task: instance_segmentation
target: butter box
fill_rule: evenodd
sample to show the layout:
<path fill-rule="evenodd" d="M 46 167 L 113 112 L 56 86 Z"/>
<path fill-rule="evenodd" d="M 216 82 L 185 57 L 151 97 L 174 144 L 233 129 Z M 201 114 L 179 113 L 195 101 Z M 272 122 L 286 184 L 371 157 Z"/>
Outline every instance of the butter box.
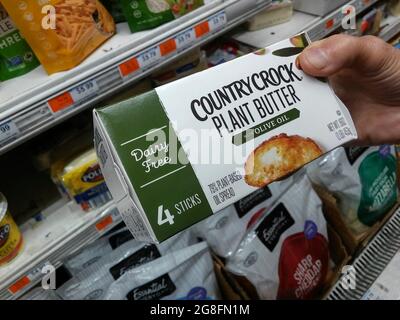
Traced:
<path fill-rule="evenodd" d="M 274 181 L 282 178 L 329 151 L 358 137 L 349 113 L 326 82 L 306 75 L 296 67 L 295 59 L 309 42 L 306 35 L 302 34 L 226 63 L 168 84 L 126 101 L 94 111 L 95 146 L 105 180 L 127 226 L 139 241 L 161 242 L 230 205 Z"/>

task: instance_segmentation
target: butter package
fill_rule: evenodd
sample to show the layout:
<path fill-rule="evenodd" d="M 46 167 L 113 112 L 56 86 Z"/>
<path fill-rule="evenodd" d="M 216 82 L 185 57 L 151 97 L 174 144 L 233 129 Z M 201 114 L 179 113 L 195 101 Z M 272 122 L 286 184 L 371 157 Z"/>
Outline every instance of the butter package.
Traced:
<path fill-rule="evenodd" d="M 310 161 L 335 148 L 357 138 L 356 130 L 347 109 L 335 95 L 329 85 L 321 80 L 308 76 L 296 68 L 295 59 L 308 43 L 306 35 L 300 35 L 259 51 L 157 88 L 145 94 L 109 107 L 94 111 L 95 144 L 101 168 L 108 186 L 124 220 L 136 239 L 158 242 L 162 241 L 221 210 L 259 189 L 294 172 Z"/>

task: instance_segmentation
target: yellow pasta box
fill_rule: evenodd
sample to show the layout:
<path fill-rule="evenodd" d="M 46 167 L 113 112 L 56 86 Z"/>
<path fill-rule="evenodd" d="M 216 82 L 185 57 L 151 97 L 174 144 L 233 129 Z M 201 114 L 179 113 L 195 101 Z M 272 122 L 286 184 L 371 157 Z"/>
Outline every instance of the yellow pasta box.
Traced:
<path fill-rule="evenodd" d="M 8 204 L 6 199 L 2 193 L 0 193 L 0 266 L 8 263 L 12 260 L 18 255 L 22 248 L 23 242 L 23 238 L 21 233 L 19 229 L 8 210 Z"/>
<path fill-rule="evenodd" d="M 99 207 L 111 200 L 111 195 L 104 180 L 104 178 L 99 165 L 94 149 L 91 149 L 70 160 L 65 166 L 62 173 L 60 174 L 60 178 L 65 189 L 68 193 L 83 210 L 86 211 Z"/>
<path fill-rule="evenodd" d="M 115 33 L 115 24 L 112 17 L 104 7 L 98 0 L 23 0 L 19 1 L 11 0 L 2 0 L 2 3 L 22 34 L 33 50 L 45 69 L 49 74 L 70 69 L 74 67 L 80 63 L 98 47 Z"/>

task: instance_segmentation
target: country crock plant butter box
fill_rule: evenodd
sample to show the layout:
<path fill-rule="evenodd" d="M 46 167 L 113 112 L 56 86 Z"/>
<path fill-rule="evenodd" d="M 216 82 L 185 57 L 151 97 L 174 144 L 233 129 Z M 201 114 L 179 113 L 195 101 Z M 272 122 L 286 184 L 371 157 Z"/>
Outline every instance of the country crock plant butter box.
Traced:
<path fill-rule="evenodd" d="M 95 145 L 103 174 L 125 223 L 138 240 L 161 242 L 278 179 L 282 178 L 325 153 L 358 137 L 348 111 L 325 82 L 308 76 L 296 67 L 295 58 L 309 44 L 306 35 L 298 35 L 267 48 L 160 87 L 154 90 L 126 101 L 94 111 Z"/>

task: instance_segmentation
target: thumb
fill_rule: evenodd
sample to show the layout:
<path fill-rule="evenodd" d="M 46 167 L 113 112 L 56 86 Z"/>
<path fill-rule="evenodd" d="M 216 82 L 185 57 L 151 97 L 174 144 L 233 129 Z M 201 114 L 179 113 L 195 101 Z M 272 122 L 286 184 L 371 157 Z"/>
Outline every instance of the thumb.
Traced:
<path fill-rule="evenodd" d="M 382 40 L 374 36 L 356 37 L 345 35 L 335 35 L 326 39 L 319 41 L 313 43 L 302 52 L 297 59 L 297 63 L 304 72 L 313 76 L 322 77 L 328 77 L 346 68 L 351 68 L 361 73 L 364 73 L 369 75 L 379 73 L 383 67 L 388 65 L 387 62 L 395 55 L 394 48 Z"/>

